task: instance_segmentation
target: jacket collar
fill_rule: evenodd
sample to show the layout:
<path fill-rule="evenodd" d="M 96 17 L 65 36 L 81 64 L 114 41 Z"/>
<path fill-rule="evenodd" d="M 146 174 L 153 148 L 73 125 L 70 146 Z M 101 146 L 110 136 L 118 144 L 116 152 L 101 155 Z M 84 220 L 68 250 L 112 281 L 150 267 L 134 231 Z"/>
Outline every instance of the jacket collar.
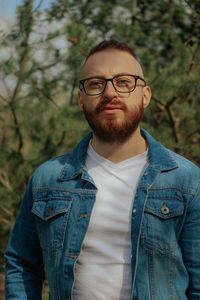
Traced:
<path fill-rule="evenodd" d="M 143 137 L 147 140 L 149 146 L 148 153 L 148 157 L 149 163 L 152 167 L 161 171 L 166 171 L 174 169 L 178 167 L 178 166 L 175 160 L 171 154 L 172 152 L 168 149 L 166 148 L 154 139 L 148 132 L 143 129 L 141 129 L 141 133 Z"/>
<path fill-rule="evenodd" d="M 67 161 L 62 170 L 60 175 L 59 179 L 63 181 L 65 180 L 69 180 L 74 178 L 79 177 L 83 174 L 86 156 L 89 143 L 92 137 L 92 133 L 89 133 L 89 134 L 85 136 L 75 148 L 67 154 Z"/>
<path fill-rule="evenodd" d="M 92 138 L 92 133 L 87 134 L 81 141 L 74 149 L 67 154 L 67 161 L 62 170 L 59 179 L 62 181 L 73 179 L 77 177 L 81 177 L 86 178 L 87 176 L 84 168 L 87 151 L 88 146 L 91 138 Z M 143 137 L 147 140 L 149 146 L 148 153 L 148 157 L 149 163 L 152 167 L 161 171 L 167 171 L 178 167 L 169 150 L 167 149 L 154 139 L 148 132 L 141 128 L 141 133 Z"/>

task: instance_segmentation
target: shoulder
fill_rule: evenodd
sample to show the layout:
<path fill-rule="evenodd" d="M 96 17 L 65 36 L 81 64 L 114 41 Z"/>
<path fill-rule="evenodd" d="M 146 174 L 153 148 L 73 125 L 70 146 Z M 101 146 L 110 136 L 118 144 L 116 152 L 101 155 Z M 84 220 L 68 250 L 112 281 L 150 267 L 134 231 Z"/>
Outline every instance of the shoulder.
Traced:
<path fill-rule="evenodd" d="M 159 175 L 160 174 L 155 182 L 155 186 L 164 187 L 176 188 L 183 193 L 195 195 L 198 192 L 200 184 L 200 170 L 198 166 L 197 166 L 186 158 L 182 156 L 167 148 L 154 139 L 149 133 L 143 130 L 142 133 L 148 141 L 149 146 L 149 150 L 148 157 L 150 166 L 155 170 L 160 170 Z"/>
<path fill-rule="evenodd" d="M 172 156 L 178 166 L 180 172 L 181 171 L 184 175 L 184 173 L 188 174 L 197 175 L 199 177 L 200 172 L 200 168 L 192 162 L 186 158 L 176 153 L 171 150 L 167 149 L 170 156 Z"/>
<path fill-rule="evenodd" d="M 147 139 L 149 146 L 148 156 L 150 164 L 155 168 L 159 170 L 163 173 L 167 173 L 172 174 L 171 172 L 176 173 L 180 175 L 180 177 L 185 176 L 192 176 L 194 179 L 195 175 L 199 180 L 199 177 L 200 169 L 193 163 L 184 157 L 167 148 L 154 139 L 147 131 L 143 130 L 141 132 L 143 136 Z"/>
<path fill-rule="evenodd" d="M 169 172 L 168 173 L 168 179 L 170 176 L 170 180 L 177 186 L 181 187 L 181 190 L 192 194 L 195 195 L 200 188 L 200 168 L 186 158 L 168 149 L 167 150 L 169 154 L 173 159 L 176 163 L 176 168 L 175 168 Z"/>
<path fill-rule="evenodd" d="M 81 140 L 75 148 L 59 156 L 49 160 L 44 163 L 38 167 L 34 173 L 33 178 L 33 189 L 43 189 L 51 187 L 51 188 L 56 187 L 61 188 L 63 184 L 62 183 L 63 181 L 70 180 L 74 178 L 82 172 L 85 162 L 85 157 L 86 159 L 88 145 L 91 138 L 91 134 L 88 134 Z"/>
<path fill-rule="evenodd" d="M 64 167 L 69 160 L 72 155 L 72 150 L 49 160 L 40 165 L 35 171 L 33 175 L 33 189 L 36 188 L 40 188 L 44 187 L 48 184 L 49 185 L 53 185 L 57 182 Z"/>

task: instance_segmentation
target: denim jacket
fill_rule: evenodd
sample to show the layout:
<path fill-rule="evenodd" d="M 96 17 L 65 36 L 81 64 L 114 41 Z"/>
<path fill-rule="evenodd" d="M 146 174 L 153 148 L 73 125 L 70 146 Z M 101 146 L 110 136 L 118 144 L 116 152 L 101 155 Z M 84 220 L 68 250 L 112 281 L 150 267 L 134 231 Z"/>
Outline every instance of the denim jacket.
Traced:
<path fill-rule="evenodd" d="M 132 226 L 131 230 L 132 252 L 131 264 L 132 270 L 132 299 L 145 300 L 200 300 L 200 169 L 187 160 L 164 147 L 150 136 L 146 131 L 142 130 L 142 135 L 147 139 L 149 147 L 148 156 L 148 165 L 144 171 L 139 182 L 132 210 Z M 90 133 L 80 142 L 74 150 L 63 155 L 46 162 L 37 169 L 29 183 L 5 255 L 7 260 L 6 267 L 6 300 L 26 299 L 37 300 L 41 299 L 41 290 L 44 277 L 46 272 L 50 291 L 50 300 L 70 300 L 74 279 L 74 265 L 80 253 L 83 240 L 86 233 L 93 205 L 95 200 L 96 188 L 93 180 L 89 175 L 84 166 L 88 144 L 91 137 Z"/>

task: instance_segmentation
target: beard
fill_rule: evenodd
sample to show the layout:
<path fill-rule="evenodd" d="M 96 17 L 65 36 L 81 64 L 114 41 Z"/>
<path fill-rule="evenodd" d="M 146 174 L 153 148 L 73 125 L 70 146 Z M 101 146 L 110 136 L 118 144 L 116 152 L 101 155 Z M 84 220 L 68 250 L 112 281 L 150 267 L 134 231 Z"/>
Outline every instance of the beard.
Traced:
<path fill-rule="evenodd" d="M 111 100 L 104 100 L 98 104 L 94 110 L 88 110 L 83 104 L 83 111 L 86 119 L 89 125 L 93 131 L 96 137 L 98 137 L 102 142 L 111 143 L 123 143 L 135 132 L 138 127 L 140 122 L 143 115 L 144 108 L 143 107 L 143 101 L 142 99 L 141 104 L 130 109 L 128 109 L 125 103 L 117 100 L 109 101 Z M 101 116 L 101 113 L 105 108 L 107 104 L 118 106 L 122 110 L 124 114 L 124 118 L 119 120 L 116 115 L 112 115 L 105 117 Z"/>

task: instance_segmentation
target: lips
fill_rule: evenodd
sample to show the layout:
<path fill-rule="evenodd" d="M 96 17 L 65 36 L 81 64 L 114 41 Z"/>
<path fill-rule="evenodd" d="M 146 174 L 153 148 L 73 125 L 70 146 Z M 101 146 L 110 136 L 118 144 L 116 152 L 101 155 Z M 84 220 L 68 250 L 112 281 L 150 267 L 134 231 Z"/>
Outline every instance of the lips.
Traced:
<path fill-rule="evenodd" d="M 125 103 L 117 101 L 118 100 L 111 101 L 113 102 L 106 100 L 104 101 L 99 103 L 96 108 L 95 111 L 96 114 L 100 113 L 104 111 L 112 113 L 113 112 L 121 110 L 126 111 L 126 107 Z"/>
<path fill-rule="evenodd" d="M 105 105 L 107 106 L 101 107 L 101 111 L 110 110 L 123 110 L 122 106 L 116 105 L 118 106 L 114 105 Z"/>

